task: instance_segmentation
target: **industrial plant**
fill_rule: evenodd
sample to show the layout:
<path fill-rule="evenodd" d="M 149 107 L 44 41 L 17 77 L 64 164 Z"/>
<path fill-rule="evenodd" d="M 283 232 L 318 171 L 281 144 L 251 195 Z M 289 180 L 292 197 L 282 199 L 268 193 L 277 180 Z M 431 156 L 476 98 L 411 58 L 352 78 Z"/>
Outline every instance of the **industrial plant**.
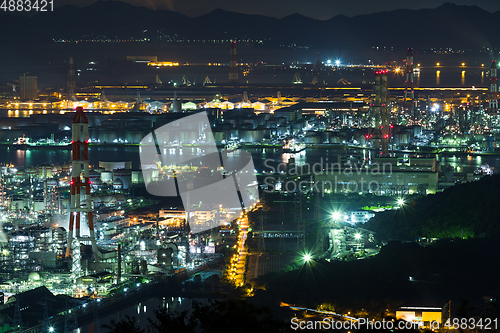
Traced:
<path fill-rule="evenodd" d="M 394 259 L 403 270 L 413 264 L 413 254 L 424 248 L 427 266 L 433 246 L 453 246 L 473 237 L 485 239 L 494 228 L 485 227 L 491 216 L 471 226 L 454 224 L 461 216 L 439 220 L 440 209 L 470 203 L 454 193 L 459 186 L 478 194 L 500 167 L 500 127 L 497 53 L 488 47 L 475 51 L 448 48 L 408 47 L 367 46 L 360 55 L 333 53 L 313 46 L 221 34 L 196 39 L 145 28 L 128 36 L 87 33 L 72 38 L 51 36 L 50 42 L 65 52 L 39 58 L 35 67 L 12 68 L 15 77 L 0 85 L 0 332 L 102 332 L 133 314 L 142 329 L 157 307 L 169 313 L 200 307 L 193 299 L 251 298 L 278 307 L 281 316 L 306 319 L 312 313 L 345 322 L 369 316 L 363 299 L 348 300 L 315 296 L 314 310 L 309 296 L 331 287 L 311 280 L 344 270 L 349 278 L 336 289 L 353 290 L 352 281 L 364 281 L 353 267 L 368 265 L 365 276 L 382 266 L 386 272 L 373 273 L 373 280 L 392 270 L 380 263 L 407 251 L 412 260 Z M 453 318 L 449 304 L 402 304 L 403 298 L 377 305 L 383 319 L 417 321 L 431 328 L 432 321 Z M 441 259 L 434 267 L 396 274 L 389 280 L 400 293 L 411 282 L 413 302 L 419 286 L 444 286 Z M 84 50 L 97 43 L 103 43 L 110 56 Z M 495 298 L 497 290 L 483 297 L 484 313 Z M 261 56 L 272 42 L 275 54 L 266 61 Z M 370 297 L 382 299 L 376 288 L 365 288 Z M 151 35 L 166 44 L 149 48 Z M 305 287 L 289 297 L 287 291 Z M 202 49 L 213 53 L 191 55 Z M 178 56 L 168 48 L 180 48 Z M 272 303 L 269 295 L 281 295 Z"/>

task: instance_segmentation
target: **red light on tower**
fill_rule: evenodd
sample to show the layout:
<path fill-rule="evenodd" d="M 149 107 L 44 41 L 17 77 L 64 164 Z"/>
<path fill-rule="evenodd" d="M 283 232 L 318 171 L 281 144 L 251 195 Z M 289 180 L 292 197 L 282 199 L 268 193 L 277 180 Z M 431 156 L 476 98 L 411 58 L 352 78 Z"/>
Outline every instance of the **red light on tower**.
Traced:
<path fill-rule="evenodd" d="M 90 233 L 90 240 L 96 261 L 100 259 L 100 253 L 97 247 L 94 229 L 90 190 L 89 175 L 89 165 L 88 152 L 89 148 L 88 137 L 88 120 L 82 107 L 77 107 L 72 122 L 72 172 L 70 184 L 71 188 L 70 217 L 68 235 L 68 241 L 66 251 L 66 257 L 70 256 L 71 250 L 80 247 L 80 223 L 82 215 L 86 215 Z M 75 231 L 75 238 L 72 236 Z"/>

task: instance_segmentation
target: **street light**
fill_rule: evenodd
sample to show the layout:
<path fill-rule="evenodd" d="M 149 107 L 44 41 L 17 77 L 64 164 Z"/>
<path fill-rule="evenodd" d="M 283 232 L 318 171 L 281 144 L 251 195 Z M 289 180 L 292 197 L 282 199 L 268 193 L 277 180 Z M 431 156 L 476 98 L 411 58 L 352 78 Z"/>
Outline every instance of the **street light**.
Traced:
<path fill-rule="evenodd" d="M 356 233 L 355 235 L 355 239 L 358 240 L 362 239 L 361 238 L 361 234 L 360 233 Z"/>
<path fill-rule="evenodd" d="M 49 327 L 49 332 L 54 332 L 54 327 L 50 326 L 52 327 Z"/>
<path fill-rule="evenodd" d="M 333 212 L 331 216 L 332 216 L 332 219 L 337 220 L 341 218 L 341 213 L 337 211 L 335 212 Z"/>
<path fill-rule="evenodd" d="M 402 198 L 398 198 L 397 201 L 398 206 L 403 206 L 405 204 L 405 200 Z"/>
<path fill-rule="evenodd" d="M 304 254 L 302 258 L 305 264 L 306 263 L 307 263 L 311 261 L 312 260 L 312 256 L 308 253 Z"/>

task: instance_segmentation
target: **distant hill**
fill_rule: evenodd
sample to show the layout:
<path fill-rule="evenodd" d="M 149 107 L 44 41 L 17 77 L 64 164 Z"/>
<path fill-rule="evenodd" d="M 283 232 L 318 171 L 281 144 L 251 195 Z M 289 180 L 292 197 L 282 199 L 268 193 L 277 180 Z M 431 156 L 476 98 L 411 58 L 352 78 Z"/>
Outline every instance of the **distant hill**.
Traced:
<path fill-rule="evenodd" d="M 422 237 L 453 238 L 462 236 L 467 237 L 488 237 L 500 235 L 500 207 L 499 203 L 500 197 L 500 175 L 486 176 L 476 182 L 465 183 L 448 188 L 444 192 L 424 197 L 415 201 L 411 200 L 398 211 L 389 211 L 378 214 L 363 227 L 378 232 L 383 237 L 391 239 L 406 239 L 410 240 Z"/>
<path fill-rule="evenodd" d="M 83 8 L 69 5 L 57 8 L 52 12 L 44 12 L 29 18 L 0 11 L 0 27 L 5 33 L 2 38 L 2 43 L 50 42 L 54 39 L 110 38 L 163 40 L 181 38 L 192 40 L 225 39 L 249 39 L 264 40 L 267 45 L 289 45 L 312 46 L 320 48 L 388 46 L 401 47 L 438 47 L 471 48 L 490 47 L 500 42 L 500 36 L 497 32 L 496 22 L 500 21 L 500 12 L 491 13 L 474 6 L 461 6 L 448 3 L 434 9 L 402 10 L 357 16 L 350 18 L 340 15 L 324 21 L 313 19 L 296 14 L 280 19 L 257 15 L 240 14 L 219 9 L 197 18 L 191 18 L 179 13 L 165 10 L 156 11 L 143 7 L 135 7 L 119 1 L 100 1 Z"/>

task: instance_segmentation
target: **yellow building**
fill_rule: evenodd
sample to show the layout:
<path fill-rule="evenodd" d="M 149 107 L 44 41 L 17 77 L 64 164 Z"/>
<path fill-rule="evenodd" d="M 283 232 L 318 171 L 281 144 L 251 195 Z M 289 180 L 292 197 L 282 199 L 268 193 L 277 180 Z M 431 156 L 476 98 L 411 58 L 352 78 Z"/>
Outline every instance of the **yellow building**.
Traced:
<path fill-rule="evenodd" d="M 400 320 L 404 320 L 408 322 L 423 322 L 423 325 L 427 327 L 429 326 L 431 322 L 437 322 L 442 323 L 443 317 L 443 308 L 439 307 L 418 307 L 400 307 L 396 312 L 396 319 Z"/>

